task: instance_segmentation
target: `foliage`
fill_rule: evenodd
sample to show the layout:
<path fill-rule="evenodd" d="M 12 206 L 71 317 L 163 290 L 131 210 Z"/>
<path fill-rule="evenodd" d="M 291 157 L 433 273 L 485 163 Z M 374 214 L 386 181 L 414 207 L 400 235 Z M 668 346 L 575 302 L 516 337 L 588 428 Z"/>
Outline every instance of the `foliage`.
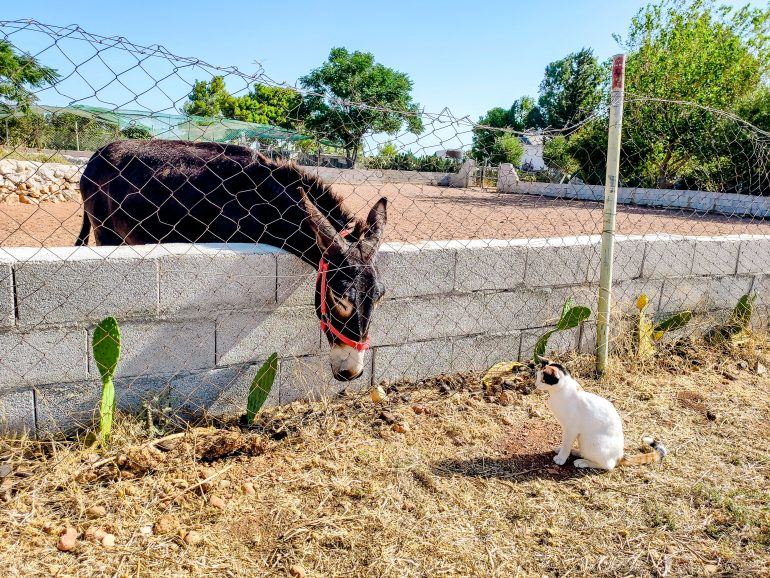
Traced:
<path fill-rule="evenodd" d="M 128 126 L 121 130 L 120 133 L 121 137 L 128 139 L 138 139 L 147 140 L 153 137 L 152 131 L 148 128 L 142 125 L 137 124 Z"/>
<path fill-rule="evenodd" d="M 515 166 L 520 166 L 522 158 L 524 154 L 524 147 L 520 140 L 515 134 L 504 133 L 497 136 L 494 140 L 485 160 L 494 166 L 509 162 Z"/>
<path fill-rule="evenodd" d="M 648 359 L 653 356 L 655 351 L 654 342 L 661 340 L 666 332 L 674 331 L 683 327 L 692 319 L 692 311 L 682 311 L 673 314 L 656 323 L 652 321 L 647 312 L 649 301 L 647 295 L 643 294 L 637 298 L 636 305 L 638 312 L 634 331 L 636 356 L 640 359 Z"/>
<path fill-rule="evenodd" d="M 570 153 L 569 143 L 565 137 L 561 135 L 546 139 L 543 148 L 543 159 L 546 165 L 551 168 L 556 169 L 568 175 L 576 173 L 580 168 L 579 164 Z"/>
<path fill-rule="evenodd" d="M 46 147 L 61 150 L 93 150 L 110 142 L 119 137 L 120 133 L 117 125 L 112 124 L 89 117 L 83 116 L 68 112 L 60 112 L 49 115 L 48 120 L 50 131 Z"/>
<path fill-rule="evenodd" d="M 0 40 L 0 112 L 7 112 L 12 109 L 17 109 L 22 112 L 28 112 L 29 106 L 37 100 L 31 89 L 39 89 L 56 82 L 59 78 L 59 74 L 53 69 L 40 64 L 35 58 L 27 54 L 19 54 L 8 40 Z"/>
<path fill-rule="evenodd" d="M 349 166 L 353 166 L 361 148 L 364 136 L 375 133 L 395 134 L 404 127 L 413 134 L 420 134 L 424 127 L 418 113 L 418 105 L 412 99 L 412 81 L 406 74 L 376 63 L 372 54 L 358 51 L 350 52 L 344 48 L 333 48 L 325 63 L 300 79 L 301 85 L 312 92 L 305 99 L 304 105 L 307 112 L 305 123 L 309 129 L 330 140 L 343 143 Z"/>
<path fill-rule="evenodd" d="M 247 94 L 236 96 L 231 95 L 226 88 L 223 76 L 215 76 L 209 81 L 196 81 L 183 109 L 186 114 L 198 116 L 219 117 L 261 124 L 268 124 L 291 129 L 297 128 L 300 121 L 302 97 L 297 91 L 289 88 L 275 87 L 255 83 Z"/>
<path fill-rule="evenodd" d="M 727 341 L 735 343 L 740 341 L 744 337 L 748 331 L 753 311 L 754 303 L 758 295 L 754 294 L 744 294 L 738 301 L 727 323 L 718 326 L 710 330 L 705 336 L 705 340 L 709 343 L 717 343 Z"/>
<path fill-rule="evenodd" d="M 107 317 L 98 324 L 94 331 L 92 343 L 93 356 L 102 381 L 102 392 L 100 406 L 100 418 L 97 438 L 101 443 L 105 443 L 109 440 L 115 411 L 115 390 L 113 380 L 114 374 L 119 360 L 121 347 L 121 336 L 118 324 L 114 317 Z"/>
<path fill-rule="evenodd" d="M 561 128 L 580 123 L 596 112 L 604 97 L 603 87 L 607 76 L 606 69 L 599 65 L 591 49 L 585 48 L 547 65 L 540 87 L 539 107 L 546 124 L 553 128 Z"/>
<path fill-rule="evenodd" d="M 413 152 L 399 153 L 394 153 L 395 148 L 391 149 L 383 147 L 378 155 L 373 157 L 366 157 L 363 162 L 364 167 L 383 170 L 396 170 L 430 172 L 454 172 L 457 168 L 457 162 L 453 159 L 429 155 L 417 157 Z"/>
<path fill-rule="evenodd" d="M 533 354 L 533 360 L 539 364 L 546 352 L 548 340 L 550 339 L 551 335 L 559 331 L 563 331 L 576 328 L 590 317 L 591 313 L 590 308 L 583 306 L 575 306 L 570 296 L 565 302 L 562 309 L 560 317 L 555 328 L 548 331 L 540 337 L 536 343 Z"/>
<path fill-rule="evenodd" d="M 278 358 L 277 353 L 273 353 L 259 369 L 252 382 L 250 388 L 247 401 L 247 409 L 245 419 L 247 424 L 252 424 L 256 415 L 267 399 L 275 379 L 278 368 Z"/>

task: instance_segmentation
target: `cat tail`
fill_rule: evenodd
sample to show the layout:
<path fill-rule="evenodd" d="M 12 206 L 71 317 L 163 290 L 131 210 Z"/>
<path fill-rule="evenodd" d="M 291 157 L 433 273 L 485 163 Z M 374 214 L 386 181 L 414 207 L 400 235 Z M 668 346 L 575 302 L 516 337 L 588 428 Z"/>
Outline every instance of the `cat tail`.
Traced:
<path fill-rule="evenodd" d="M 648 464 L 661 461 L 667 454 L 667 450 L 663 444 L 650 437 L 644 437 L 643 442 L 652 447 L 654 451 L 642 453 L 634 456 L 625 456 L 616 464 L 620 467 L 624 466 Z"/>

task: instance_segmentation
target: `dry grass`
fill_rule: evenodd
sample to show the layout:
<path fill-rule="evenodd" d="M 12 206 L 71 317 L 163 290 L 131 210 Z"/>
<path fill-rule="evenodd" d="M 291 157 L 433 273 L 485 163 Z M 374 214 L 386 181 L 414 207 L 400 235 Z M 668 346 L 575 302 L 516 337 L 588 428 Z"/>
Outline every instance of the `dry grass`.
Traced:
<path fill-rule="evenodd" d="M 770 343 L 759 339 L 737 352 L 692 350 L 647 367 L 615 366 L 602 381 L 588 378 L 586 360 L 571 360 L 570 365 L 585 387 L 613 399 L 625 420 L 627 442 L 633 452 L 642 434 L 652 433 L 664 441 L 671 453 L 664 464 L 597 473 L 555 466 L 550 459 L 559 432 L 540 395 L 510 392 L 513 403 L 503 406 L 481 392 L 478 376 L 469 375 L 401 385 L 381 407 L 358 395 L 316 404 L 299 403 L 266 411 L 256 432 L 199 430 L 151 448 L 138 420 L 123 418 L 111 451 L 98 456 L 74 442 L 0 441 L 0 460 L 15 472 L 4 479 L 0 507 L 0 564 L 5 576 L 286 576 L 299 565 L 311 576 L 600 576 L 767 575 L 770 568 L 770 481 L 768 376 L 756 373 L 757 362 L 769 366 Z M 82 539 L 74 553 L 56 551 L 57 536 L 67 524 L 82 532 L 95 526 L 117 534 L 116 547 L 110 550 Z M 105 517 L 90 520 L 85 510 L 98 504 L 107 508 Z M 203 543 L 188 546 L 183 538 L 190 529 L 201 534 Z M 388 420 L 409 424 L 407 433 L 395 433 Z M 236 454 L 214 460 L 216 452 Z"/>
<path fill-rule="evenodd" d="M 62 155 L 55 152 L 46 152 L 41 150 L 29 149 L 18 147 L 11 149 L 0 147 L 0 160 L 5 159 L 10 159 L 39 162 L 44 163 L 50 163 L 73 164 L 72 162 Z"/>

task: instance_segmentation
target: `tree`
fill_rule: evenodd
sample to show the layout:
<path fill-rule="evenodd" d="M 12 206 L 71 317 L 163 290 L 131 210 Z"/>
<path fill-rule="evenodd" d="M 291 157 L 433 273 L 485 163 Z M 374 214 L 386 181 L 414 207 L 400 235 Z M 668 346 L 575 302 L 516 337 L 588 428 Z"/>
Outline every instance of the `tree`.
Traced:
<path fill-rule="evenodd" d="M 486 160 L 492 165 L 495 166 L 505 163 L 510 163 L 516 166 L 520 166 L 522 158 L 524 154 L 524 147 L 520 140 L 516 135 L 508 133 L 503 133 L 496 137 L 490 150 L 489 155 Z"/>
<path fill-rule="evenodd" d="M 30 91 L 55 83 L 59 78 L 59 74 L 53 69 L 40 64 L 35 58 L 29 55 L 16 53 L 12 44 L 6 40 L 0 40 L 0 112 L 8 112 L 12 109 L 16 109 L 22 112 L 28 112 L 30 105 L 36 101 L 36 96 Z"/>
<path fill-rule="evenodd" d="M 307 113 L 305 121 L 306 126 L 324 138 L 340 142 L 346 153 L 348 167 L 354 165 L 366 135 L 377 133 L 396 134 L 404 127 L 413 134 L 420 134 L 424 127 L 418 112 L 418 105 L 412 99 L 411 93 L 413 84 L 408 75 L 375 62 L 373 54 L 359 51 L 350 52 L 344 48 L 333 48 L 330 53 L 327 61 L 300 79 L 301 86 L 310 91 L 304 102 Z"/>
<path fill-rule="evenodd" d="M 196 81 L 191 92 L 188 96 L 188 102 L 184 105 L 183 109 L 186 114 L 195 116 L 214 117 L 224 117 L 226 112 L 231 109 L 231 103 L 232 97 L 226 89 L 223 76 L 215 76 L 209 81 Z"/>
<path fill-rule="evenodd" d="M 539 108 L 546 124 L 551 127 L 560 128 L 578 124 L 595 113 L 604 96 L 603 85 L 607 76 L 606 71 L 597 61 L 591 49 L 584 48 L 578 52 L 569 54 L 565 58 L 552 62 L 546 67 L 543 80 L 540 85 Z"/>
<path fill-rule="evenodd" d="M 126 127 L 120 131 L 120 135 L 124 138 L 129 139 L 140 139 L 147 140 L 153 137 L 152 131 L 148 128 L 140 124 L 135 124 Z"/>
<path fill-rule="evenodd" d="M 473 129 L 473 141 L 470 156 L 480 162 L 488 162 L 494 148 L 496 139 L 504 132 L 500 130 L 491 130 L 494 129 L 504 129 L 509 127 L 510 119 L 510 111 L 500 107 L 490 109 L 478 122 L 479 127 Z"/>
<path fill-rule="evenodd" d="M 763 131 L 770 132 L 770 86 L 763 85 L 741 99 L 737 104 L 735 109 L 737 114 L 744 120 Z"/>

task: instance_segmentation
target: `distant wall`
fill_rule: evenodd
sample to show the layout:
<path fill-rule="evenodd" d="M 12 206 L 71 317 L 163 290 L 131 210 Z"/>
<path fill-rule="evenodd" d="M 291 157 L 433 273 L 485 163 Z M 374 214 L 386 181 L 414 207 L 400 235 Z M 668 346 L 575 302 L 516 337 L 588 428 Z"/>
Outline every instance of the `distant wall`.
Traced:
<path fill-rule="evenodd" d="M 770 197 L 763 197 L 740 194 L 682 190 L 619 187 L 617 203 L 671 209 L 689 209 L 732 216 L 770 217 Z M 548 183 L 520 181 L 510 169 L 501 167 L 498 178 L 497 192 L 526 194 L 563 199 L 571 199 L 604 202 L 604 186 L 568 183 Z"/>
<path fill-rule="evenodd" d="M 283 251 L 260 245 L 162 245 L 158 246 L 0 249 L 0 422 L 5 429 L 49 433 L 90 422 L 100 391 L 99 375 L 91 360 L 90 343 L 95 323 L 108 314 L 118 317 L 123 331 L 123 352 L 116 379 L 120 407 L 135 410 L 147 399 L 182 413 L 236 414 L 243 411 L 248 386 L 259 364 L 276 350 L 283 361 L 270 403 L 286 403 L 299 398 L 337 392 L 346 386 L 362 390 L 379 381 L 423 377 L 449 371 L 482 370 L 500 359 L 528 358 L 538 336 L 555 320 L 567 295 L 595 310 L 599 265 L 599 236 L 565 238 L 429 242 L 384 245 L 377 260 L 388 293 L 376 313 L 363 377 L 347 384 L 334 381 L 329 372 L 327 340 L 321 335 L 313 307 L 315 270 Z M 629 309 L 638 293 L 646 292 L 655 311 L 672 311 L 684 308 L 708 311 L 730 309 L 741 295 L 751 290 L 759 294 L 758 320 L 766 320 L 770 294 L 770 236 L 688 237 L 659 235 L 617 238 L 614 298 L 619 307 Z M 592 350 L 595 338 L 593 321 L 578 329 L 552 338 L 554 348 Z"/>

